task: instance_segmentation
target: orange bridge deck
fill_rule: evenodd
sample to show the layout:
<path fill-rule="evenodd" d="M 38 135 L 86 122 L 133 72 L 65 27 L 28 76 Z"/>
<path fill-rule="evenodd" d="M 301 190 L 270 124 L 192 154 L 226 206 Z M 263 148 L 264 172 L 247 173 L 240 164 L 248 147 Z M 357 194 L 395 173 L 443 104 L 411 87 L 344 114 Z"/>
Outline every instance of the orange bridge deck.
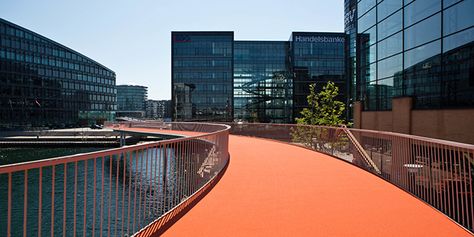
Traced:
<path fill-rule="evenodd" d="M 329 156 L 299 147 L 270 140 L 230 135 L 230 163 L 223 177 L 211 191 L 195 206 L 164 233 L 164 236 L 365 236 L 438 236 L 442 237 L 455 236 L 473 236 L 440 212 L 396 187 L 381 179 L 352 165 Z M 151 129 L 138 129 L 142 131 L 158 131 Z"/>

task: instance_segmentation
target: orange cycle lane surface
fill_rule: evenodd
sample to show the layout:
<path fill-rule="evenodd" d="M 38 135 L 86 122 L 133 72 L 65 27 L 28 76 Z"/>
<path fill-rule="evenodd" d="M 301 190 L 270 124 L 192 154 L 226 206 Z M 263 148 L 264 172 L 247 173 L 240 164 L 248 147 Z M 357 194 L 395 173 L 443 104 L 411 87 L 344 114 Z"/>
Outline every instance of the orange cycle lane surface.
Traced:
<path fill-rule="evenodd" d="M 230 164 L 225 174 L 215 187 L 201 201 L 165 232 L 163 236 L 365 236 L 437 236 L 444 237 L 472 235 L 429 206 L 394 186 L 358 168 L 329 156 L 298 147 L 268 140 L 238 136 L 230 136 Z"/>

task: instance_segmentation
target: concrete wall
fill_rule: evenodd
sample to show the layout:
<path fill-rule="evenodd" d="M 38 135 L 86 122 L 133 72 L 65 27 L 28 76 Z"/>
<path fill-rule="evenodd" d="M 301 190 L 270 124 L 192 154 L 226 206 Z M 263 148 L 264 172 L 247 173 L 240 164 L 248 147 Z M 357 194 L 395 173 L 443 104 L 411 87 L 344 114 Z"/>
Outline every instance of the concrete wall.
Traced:
<path fill-rule="evenodd" d="M 392 112 L 390 111 L 382 111 L 374 113 L 370 112 L 369 113 L 365 112 L 362 112 L 362 121 L 361 119 L 362 128 L 367 129 L 374 130 L 391 131 L 393 130 L 392 121 Z"/>
<path fill-rule="evenodd" d="M 457 141 L 467 143 L 474 144 L 474 109 L 460 109 L 456 110 L 412 110 L 412 128 L 411 133 L 416 135 L 439 138 L 447 140 Z"/>
<path fill-rule="evenodd" d="M 357 128 L 395 132 L 416 135 L 466 143 L 474 144 L 474 109 L 427 110 L 412 110 L 412 99 L 408 97 L 396 98 L 392 100 L 392 111 L 363 111 L 360 102 L 354 103 L 354 126 Z"/>

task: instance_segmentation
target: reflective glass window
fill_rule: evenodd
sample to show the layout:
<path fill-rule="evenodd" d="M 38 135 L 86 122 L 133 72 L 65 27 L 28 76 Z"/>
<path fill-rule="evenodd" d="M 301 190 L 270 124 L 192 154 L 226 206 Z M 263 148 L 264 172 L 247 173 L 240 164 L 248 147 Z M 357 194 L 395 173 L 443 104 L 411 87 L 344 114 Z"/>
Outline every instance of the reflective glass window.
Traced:
<path fill-rule="evenodd" d="M 376 88 L 376 82 L 367 82 L 369 83 L 365 83 L 365 87 L 363 90 L 364 109 L 367 110 L 376 110 L 377 108 L 376 103 L 377 105 Z"/>
<path fill-rule="evenodd" d="M 433 42 L 410 50 L 405 52 L 404 63 L 404 68 L 406 69 L 413 66 L 414 65 L 424 61 L 434 56 L 440 55 L 441 51 L 441 44 L 440 40 Z"/>
<path fill-rule="evenodd" d="M 400 32 L 382 41 L 377 44 L 378 50 L 378 58 L 379 60 L 390 56 L 401 52 L 402 50 L 402 44 L 403 40 L 402 36 L 402 32 Z"/>
<path fill-rule="evenodd" d="M 377 56 L 376 48 L 377 50 L 376 45 L 374 45 L 368 48 L 362 49 L 360 51 L 360 57 L 361 63 L 369 64 L 375 62 L 376 60 L 376 54 Z"/>
<path fill-rule="evenodd" d="M 369 63 L 372 63 L 376 61 L 377 60 L 376 55 L 377 57 L 377 49 L 376 45 L 372 45 L 369 49 L 368 56 L 369 54 Z"/>
<path fill-rule="evenodd" d="M 458 2 L 463 1 L 461 0 L 443 0 L 443 8 L 446 8 Z"/>
<path fill-rule="evenodd" d="M 393 94 L 393 87 L 394 81 L 393 77 L 377 81 L 377 92 L 378 110 L 386 110 L 391 109 L 391 105 Z"/>
<path fill-rule="evenodd" d="M 440 27 L 435 27 L 440 25 L 441 18 L 439 13 L 411 27 L 406 29 L 404 37 L 405 49 L 410 49 L 433 40 L 440 38 L 441 34 L 441 31 Z"/>
<path fill-rule="evenodd" d="M 440 11 L 441 7 L 441 0 L 417 0 L 405 7 L 405 11 L 404 16 L 405 20 L 404 24 L 406 28 L 407 27 L 435 13 L 436 12 Z"/>
<path fill-rule="evenodd" d="M 362 43 L 362 47 L 367 47 L 375 43 L 376 41 L 376 27 L 374 26 L 365 32 L 361 34 L 359 34 L 360 40 Z"/>
<path fill-rule="evenodd" d="M 371 10 L 368 13 L 358 20 L 358 31 L 359 33 L 363 32 L 372 26 L 376 23 L 376 10 L 375 8 Z"/>
<path fill-rule="evenodd" d="M 371 8 L 375 6 L 376 2 L 375 0 L 362 0 L 357 4 L 358 18 L 362 16 L 365 13 Z"/>
<path fill-rule="evenodd" d="M 367 82 L 374 81 L 376 80 L 376 63 L 373 63 L 369 65 L 361 68 L 360 70 L 361 72 L 361 78 Z"/>
<path fill-rule="evenodd" d="M 394 76 L 398 73 L 402 71 L 402 54 L 398 54 L 398 55 L 379 61 L 377 67 L 377 78 L 380 79 Z"/>
<path fill-rule="evenodd" d="M 474 25 L 474 0 L 466 0 L 449 8 L 444 11 L 443 22 L 443 30 L 444 35 L 448 35 L 457 31 L 470 27 Z"/>
<path fill-rule="evenodd" d="M 388 78 L 382 80 L 378 80 L 377 84 L 380 85 L 388 86 L 393 87 L 394 83 L 394 78 L 392 77 Z"/>
<path fill-rule="evenodd" d="M 455 34 L 454 34 L 444 38 L 443 41 L 443 52 L 446 52 L 462 46 L 466 44 L 471 43 L 474 41 L 474 28 L 471 28 Z"/>
<path fill-rule="evenodd" d="M 381 21 L 382 20 L 388 16 L 401 8 L 402 4 L 402 0 L 383 0 L 377 7 L 377 12 L 378 10 L 377 17 L 377 21 Z"/>
<path fill-rule="evenodd" d="M 401 30 L 402 28 L 402 16 L 401 11 L 398 11 L 398 12 L 384 20 L 378 24 L 378 33 L 377 31 L 378 36 L 378 40 L 381 40 L 392 34 L 397 32 Z"/>

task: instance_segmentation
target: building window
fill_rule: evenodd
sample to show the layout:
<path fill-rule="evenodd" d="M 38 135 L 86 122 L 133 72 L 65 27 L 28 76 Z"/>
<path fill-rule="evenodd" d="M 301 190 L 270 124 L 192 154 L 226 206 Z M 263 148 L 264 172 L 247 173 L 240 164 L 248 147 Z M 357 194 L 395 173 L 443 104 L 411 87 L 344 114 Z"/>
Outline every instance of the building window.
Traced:
<path fill-rule="evenodd" d="M 376 9 L 374 8 L 371 10 L 366 14 L 358 20 L 358 32 L 363 32 L 372 26 L 376 23 Z"/>
<path fill-rule="evenodd" d="M 443 41 L 443 52 L 445 52 L 449 51 L 458 47 L 462 47 L 462 46 L 473 42 L 474 40 L 474 27 L 463 31 L 449 36 L 444 38 Z"/>
<path fill-rule="evenodd" d="M 403 41 L 402 32 L 400 32 L 382 41 L 377 44 L 378 50 L 378 58 L 379 60 L 393 55 L 401 52 L 402 50 L 402 45 Z"/>
<path fill-rule="evenodd" d="M 361 0 L 357 5 L 358 14 L 358 18 L 359 18 L 363 15 L 370 9 L 376 5 L 376 0 Z"/>
<path fill-rule="evenodd" d="M 402 6 L 402 0 L 383 0 L 377 7 L 377 21 L 379 22 L 384 19 L 391 14 L 395 12 L 401 8 Z"/>
<path fill-rule="evenodd" d="M 402 54 L 398 54 L 398 55 L 382 60 L 377 63 L 377 78 L 380 79 L 386 78 L 388 77 L 392 77 L 398 73 L 402 72 Z"/>
<path fill-rule="evenodd" d="M 474 25 L 474 0 L 466 0 L 449 8 L 444 11 L 443 20 L 443 35 L 448 35 L 455 32 L 465 29 Z"/>
<path fill-rule="evenodd" d="M 378 40 L 381 40 L 401 30 L 402 28 L 402 13 L 403 12 L 399 11 L 398 12 L 379 23 L 378 26 L 377 32 L 378 36 Z"/>
<path fill-rule="evenodd" d="M 404 37 L 405 49 L 410 49 L 416 47 L 420 45 L 437 39 L 441 37 L 441 31 L 440 27 L 441 17 L 439 13 L 421 22 L 406 29 Z"/>

